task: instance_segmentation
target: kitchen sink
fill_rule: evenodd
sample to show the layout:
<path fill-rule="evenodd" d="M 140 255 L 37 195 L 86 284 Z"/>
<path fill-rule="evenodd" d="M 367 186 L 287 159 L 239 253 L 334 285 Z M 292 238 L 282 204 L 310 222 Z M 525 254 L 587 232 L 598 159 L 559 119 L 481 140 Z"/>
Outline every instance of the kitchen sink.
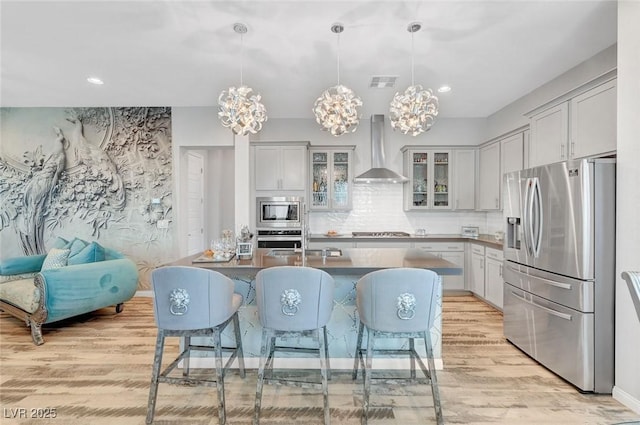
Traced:
<path fill-rule="evenodd" d="M 342 256 L 342 250 L 335 248 L 328 248 L 324 249 L 306 249 L 306 257 L 322 257 L 324 251 L 326 257 L 338 257 Z M 266 256 L 277 257 L 297 255 L 300 255 L 301 253 L 300 249 L 286 248 L 275 248 L 268 252 Z"/>

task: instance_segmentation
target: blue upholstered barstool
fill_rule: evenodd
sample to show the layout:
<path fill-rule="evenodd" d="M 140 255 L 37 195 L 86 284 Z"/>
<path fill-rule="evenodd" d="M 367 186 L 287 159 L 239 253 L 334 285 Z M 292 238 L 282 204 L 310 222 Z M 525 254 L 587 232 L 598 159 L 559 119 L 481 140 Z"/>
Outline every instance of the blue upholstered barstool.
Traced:
<path fill-rule="evenodd" d="M 306 267 L 281 266 L 261 270 L 256 277 L 256 301 L 260 321 L 263 328 L 261 350 L 255 404 L 254 425 L 259 425 L 263 386 L 264 382 L 322 389 L 324 400 L 324 425 L 330 424 L 330 416 L 328 396 L 328 382 L 330 370 L 326 326 L 332 313 L 334 296 L 334 279 L 322 270 Z M 272 376 L 275 351 L 282 351 L 298 353 L 318 353 L 320 360 L 321 382 L 306 382 L 287 379 L 276 379 Z M 318 348 L 305 348 L 277 345 L 277 337 L 309 337 L 318 343 Z"/>
<path fill-rule="evenodd" d="M 409 268 L 398 268 L 375 271 L 364 276 L 356 283 L 356 304 L 360 321 L 352 378 L 356 379 L 359 365 L 363 368 L 364 386 L 362 423 L 367 424 L 372 374 L 373 354 L 409 355 L 411 379 L 416 379 L 415 366 L 417 362 L 431 386 L 437 424 L 444 424 L 443 419 L 430 334 L 430 329 L 433 327 L 440 280 L 437 274 L 429 270 Z M 409 349 L 374 349 L 375 340 L 380 338 L 409 338 Z M 428 370 L 415 349 L 415 337 L 424 339 L 428 366 Z M 363 332 L 367 328 L 367 342 L 366 349 L 362 348 Z M 363 357 L 366 352 L 366 363 Z"/>
<path fill-rule="evenodd" d="M 199 268 L 174 266 L 158 268 L 151 273 L 154 293 L 154 313 L 158 329 L 146 422 L 150 424 L 153 420 L 159 383 L 216 386 L 218 395 L 218 407 L 219 423 L 223 425 L 226 421 L 224 382 L 224 375 L 231 364 L 237 357 L 240 376 L 245 377 L 244 361 L 238 315 L 238 310 L 243 300 L 242 295 L 234 293 L 234 284 L 232 280 L 218 272 Z M 192 351 L 203 351 L 214 352 L 216 373 L 215 379 L 202 379 L 189 376 L 189 358 Z M 184 337 L 183 349 L 177 358 L 161 373 L 161 368 L 165 337 Z M 221 341 L 221 332 L 233 321 L 236 347 L 223 347 Z M 190 337 L 211 337 L 214 345 L 193 345 Z M 169 376 L 182 359 L 183 363 L 183 377 L 173 377 Z M 232 352 L 223 368 L 222 351 Z"/>

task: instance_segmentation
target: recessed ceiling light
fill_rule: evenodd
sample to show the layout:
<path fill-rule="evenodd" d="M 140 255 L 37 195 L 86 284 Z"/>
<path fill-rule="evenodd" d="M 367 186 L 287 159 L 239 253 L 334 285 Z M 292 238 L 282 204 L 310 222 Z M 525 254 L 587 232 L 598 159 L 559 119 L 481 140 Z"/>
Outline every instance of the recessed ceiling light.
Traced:
<path fill-rule="evenodd" d="M 437 91 L 440 93 L 444 93 L 449 92 L 451 91 L 451 87 L 447 85 L 442 85 L 444 86 L 439 87 Z"/>
<path fill-rule="evenodd" d="M 90 83 L 96 85 L 103 85 L 104 83 L 100 78 L 94 77 L 88 77 L 87 80 Z"/>

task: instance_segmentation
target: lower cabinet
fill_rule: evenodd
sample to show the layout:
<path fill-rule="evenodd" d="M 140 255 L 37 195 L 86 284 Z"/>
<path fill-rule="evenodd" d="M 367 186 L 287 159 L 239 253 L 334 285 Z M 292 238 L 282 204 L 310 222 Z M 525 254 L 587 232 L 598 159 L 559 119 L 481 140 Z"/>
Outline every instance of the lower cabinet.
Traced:
<path fill-rule="evenodd" d="M 462 242 L 453 242 L 449 243 L 445 242 L 436 242 L 432 243 L 426 242 L 416 242 L 415 246 L 441 258 L 451 262 L 464 269 L 465 262 L 465 255 L 464 248 L 465 244 Z M 462 275 L 455 275 L 443 276 L 443 290 L 465 290 L 465 285 L 464 270 Z"/>
<path fill-rule="evenodd" d="M 485 247 L 480 245 L 471 244 L 470 268 L 469 275 L 469 289 L 475 294 L 483 298 L 485 297 Z"/>
<path fill-rule="evenodd" d="M 485 299 L 495 306 L 501 309 L 503 308 L 503 279 L 502 275 L 503 265 L 503 253 L 502 251 L 490 248 L 486 248 L 485 257 Z"/>
<path fill-rule="evenodd" d="M 470 244 L 470 253 L 471 251 L 469 278 L 469 289 L 476 295 L 499 309 L 503 309 L 503 280 L 502 276 L 503 258 L 503 252 L 500 250 L 475 244 Z"/>

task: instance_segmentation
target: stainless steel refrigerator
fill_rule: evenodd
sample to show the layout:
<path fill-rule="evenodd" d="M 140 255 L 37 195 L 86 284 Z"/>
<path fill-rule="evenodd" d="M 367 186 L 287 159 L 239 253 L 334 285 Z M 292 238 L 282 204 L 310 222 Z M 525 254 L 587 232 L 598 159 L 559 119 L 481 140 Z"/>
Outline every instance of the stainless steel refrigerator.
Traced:
<path fill-rule="evenodd" d="M 534 359 L 584 392 L 611 393 L 614 381 L 614 299 L 615 277 L 615 160 L 609 159 L 568 161 L 505 174 L 504 197 L 505 236 L 504 245 L 504 332 L 507 339 Z"/>

